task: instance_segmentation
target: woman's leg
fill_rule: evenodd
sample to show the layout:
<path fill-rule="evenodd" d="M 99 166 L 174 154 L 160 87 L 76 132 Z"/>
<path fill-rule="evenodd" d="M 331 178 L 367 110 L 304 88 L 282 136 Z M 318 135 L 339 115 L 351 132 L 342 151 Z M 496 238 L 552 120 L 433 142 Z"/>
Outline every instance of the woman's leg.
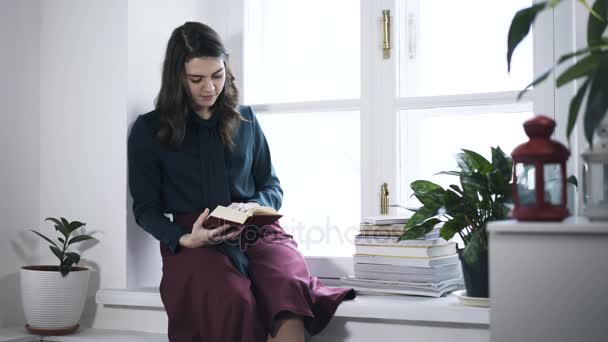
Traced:
<path fill-rule="evenodd" d="M 305 342 L 305 328 L 303 318 L 288 312 L 285 312 L 280 314 L 275 318 L 273 332 L 269 338 L 268 342 Z"/>
<path fill-rule="evenodd" d="M 285 329 L 285 333 L 297 332 L 300 321 L 311 335 L 317 334 L 328 324 L 339 304 L 345 299 L 351 299 L 355 297 L 354 290 L 346 288 L 330 288 L 323 285 L 317 278 L 310 275 L 304 258 L 297 248 L 296 242 L 277 224 L 273 224 L 262 229 L 259 239 L 250 241 L 246 237 L 249 232 L 245 232 L 245 243 L 251 243 L 245 246 L 245 253 L 249 260 L 249 270 L 254 292 L 265 329 L 269 334 L 278 333 Z M 288 312 L 298 317 L 298 321 L 280 322 L 282 312 Z M 286 328 L 275 329 L 277 320 Z"/>
<path fill-rule="evenodd" d="M 200 341 L 223 342 L 266 341 L 266 334 L 259 319 L 256 301 L 252 293 L 250 280 L 237 271 L 227 257 L 213 248 L 183 248 L 174 256 L 161 243 L 161 251 L 163 262 L 163 275 L 160 288 L 161 297 L 168 316 L 168 334 L 170 342 L 196 342 Z"/>

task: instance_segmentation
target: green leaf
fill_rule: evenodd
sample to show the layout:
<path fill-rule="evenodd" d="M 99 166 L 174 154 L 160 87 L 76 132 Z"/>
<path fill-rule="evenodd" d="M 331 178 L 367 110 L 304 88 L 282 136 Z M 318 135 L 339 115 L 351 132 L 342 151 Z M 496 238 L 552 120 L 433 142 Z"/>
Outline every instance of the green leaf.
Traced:
<path fill-rule="evenodd" d="M 567 178 L 566 182 L 573 185 L 578 189 L 578 181 L 576 177 L 577 176 L 572 175 Z"/>
<path fill-rule="evenodd" d="M 460 172 L 458 171 L 444 171 L 440 172 L 433 175 L 446 175 L 459 176 L 460 174 Z"/>
<path fill-rule="evenodd" d="M 423 195 L 437 189 L 439 189 L 443 190 L 444 189 L 440 186 L 432 182 L 423 180 L 416 180 L 410 184 L 410 188 L 414 191 L 416 195 Z"/>
<path fill-rule="evenodd" d="M 427 208 L 431 211 L 437 212 L 437 210 L 443 206 L 443 196 L 445 191 L 441 188 L 437 188 L 432 190 L 431 190 L 422 194 L 416 194 L 416 198 Z"/>
<path fill-rule="evenodd" d="M 518 11 L 515 15 L 510 26 L 508 36 L 508 46 L 507 55 L 508 71 L 510 72 L 512 54 L 518 45 L 528 34 L 537 14 L 545 8 L 547 3 L 546 2 L 542 2 L 525 9 Z"/>
<path fill-rule="evenodd" d="M 78 221 L 74 221 L 69 224 L 69 232 L 71 233 L 76 230 L 85 225 L 86 224 Z"/>
<path fill-rule="evenodd" d="M 465 215 L 465 202 L 461 196 L 453 191 L 446 191 L 444 195 L 444 200 L 446 213 L 450 216 L 455 217 L 459 215 Z"/>
<path fill-rule="evenodd" d="M 558 77 L 556 81 L 556 85 L 558 88 L 571 81 L 578 78 L 591 75 L 595 73 L 598 68 L 600 64 L 600 58 L 597 54 L 592 54 L 580 60 L 575 64 L 570 67 L 566 70 Z"/>
<path fill-rule="evenodd" d="M 553 68 L 551 68 L 542 74 L 531 83 L 526 86 L 523 90 L 518 93 L 517 99 L 519 102 L 529 88 L 534 87 L 541 83 L 548 78 L 553 70 Z"/>
<path fill-rule="evenodd" d="M 453 184 L 448 187 L 457 193 L 462 196 L 464 194 L 462 190 L 456 185 Z"/>
<path fill-rule="evenodd" d="M 563 63 L 569 60 L 574 57 L 576 57 L 583 54 L 590 53 L 599 53 L 603 52 L 603 49 L 607 49 L 608 47 L 608 39 L 606 38 L 602 38 L 601 43 L 597 45 L 592 45 L 578 50 L 574 52 L 562 55 L 558 61 L 558 65 Z"/>
<path fill-rule="evenodd" d="M 408 219 L 405 225 L 405 229 L 411 228 L 420 224 L 426 220 L 437 215 L 437 210 L 433 211 L 428 208 L 424 207 L 418 209 L 412 217 Z"/>
<path fill-rule="evenodd" d="M 432 218 L 420 224 L 408 229 L 399 237 L 398 241 L 405 240 L 415 239 L 423 236 L 433 230 L 435 225 L 442 221 L 436 218 Z"/>
<path fill-rule="evenodd" d="M 576 94 L 571 101 L 570 104 L 568 119 L 567 126 L 567 136 L 568 142 L 570 137 L 576 123 L 580 107 L 581 104 L 589 84 L 589 79 L 587 79 L 581 86 L 578 90 Z"/>
<path fill-rule="evenodd" d="M 68 241 L 68 245 L 79 242 L 92 239 L 93 240 L 95 240 L 96 239 L 91 236 L 87 235 L 80 235 L 73 238 Z"/>
<path fill-rule="evenodd" d="M 61 217 L 60 219 L 63 225 L 66 229 L 69 228 L 70 223 L 65 218 Z"/>
<path fill-rule="evenodd" d="M 61 261 L 62 261 L 62 254 L 58 247 L 54 246 L 49 246 L 54 255 Z"/>
<path fill-rule="evenodd" d="M 602 22 L 605 20 L 594 10 L 594 9 L 590 7 L 586 0 L 578 0 L 590 13 L 590 14 L 598 20 Z"/>
<path fill-rule="evenodd" d="M 472 168 L 470 169 L 476 170 L 485 175 L 489 174 L 492 170 L 492 166 L 490 162 L 485 158 L 481 155 L 473 151 L 465 149 L 461 149 L 464 152 L 465 158 L 468 162 L 468 165 Z"/>
<path fill-rule="evenodd" d="M 70 272 L 72 264 L 73 264 L 73 260 L 66 258 L 61 264 L 59 268 L 61 273 L 64 277 Z"/>
<path fill-rule="evenodd" d="M 55 223 L 55 227 L 57 231 L 60 231 L 67 239 L 69 235 L 69 232 L 65 226 L 64 227 L 63 223 L 58 220 L 54 218 L 46 218 L 45 221 L 51 221 Z"/>
<path fill-rule="evenodd" d="M 592 46 L 601 44 L 602 40 L 602 36 L 605 30 L 608 23 L 607 16 L 607 10 L 608 2 L 604 0 L 596 0 L 592 8 L 592 12 L 589 16 L 587 26 L 587 36 L 588 46 Z M 592 14 L 594 12 L 599 14 L 603 20 L 598 18 Z"/>
<path fill-rule="evenodd" d="M 454 235 L 461 231 L 461 230 L 467 226 L 466 222 L 460 217 L 459 218 L 455 218 L 444 223 L 440 230 L 440 235 L 443 239 L 448 240 L 452 239 Z"/>
<path fill-rule="evenodd" d="M 590 145 L 592 145 L 595 130 L 598 129 L 601 122 L 605 116 L 608 109 L 608 54 L 603 56 L 602 57 L 602 62 L 597 74 L 592 81 L 587 102 L 587 107 L 585 111 L 584 121 L 583 119 L 585 136 Z"/>
<path fill-rule="evenodd" d="M 64 238 L 60 237 L 58 237 L 58 240 L 63 244 L 65 244 L 65 242 Z"/>
<path fill-rule="evenodd" d="M 34 230 L 29 230 L 32 232 L 36 234 L 44 239 L 51 244 L 57 248 L 59 247 L 50 239 L 44 235 Z"/>
<path fill-rule="evenodd" d="M 496 148 L 491 147 L 492 161 L 492 168 L 497 171 L 502 175 L 507 182 L 511 181 L 513 169 L 512 168 L 513 163 L 511 157 L 506 154 L 498 145 Z"/>
<path fill-rule="evenodd" d="M 68 252 L 64 255 L 66 255 L 66 258 L 70 259 L 76 266 L 80 260 L 80 255 L 76 253 L 72 252 Z"/>
<path fill-rule="evenodd" d="M 478 263 L 481 252 L 487 249 L 487 240 L 486 233 L 485 229 L 481 229 L 472 233 L 468 243 L 467 242 L 462 256 L 465 262 L 471 267 L 475 267 Z"/>

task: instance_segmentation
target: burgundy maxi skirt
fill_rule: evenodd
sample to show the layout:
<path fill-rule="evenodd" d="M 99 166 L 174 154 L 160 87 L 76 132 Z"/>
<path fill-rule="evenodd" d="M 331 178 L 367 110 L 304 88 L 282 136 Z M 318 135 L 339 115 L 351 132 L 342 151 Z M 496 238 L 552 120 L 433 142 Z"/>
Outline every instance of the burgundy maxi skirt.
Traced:
<path fill-rule="evenodd" d="M 267 336 L 273 333 L 274 320 L 279 314 L 288 313 L 303 317 L 305 327 L 312 336 L 319 333 L 329 322 L 341 301 L 356 297 L 353 289 L 327 287 L 309 273 L 304 259 L 291 235 L 287 233 L 276 223 L 257 230 L 245 229 L 240 244 L 249 260 L 249 278 L 240 273 L 232 264 L 229 258 L 214 248 L 181 248 L 178 253 L 172 254 L 164 244 L 160 244 L 163 266 L 160 293 L 168 318 L 168 336 L 170 342 L 247 342 L 267 341 Z M 175 215 L 175 222 L 189 231 L 199 214 Z"/>

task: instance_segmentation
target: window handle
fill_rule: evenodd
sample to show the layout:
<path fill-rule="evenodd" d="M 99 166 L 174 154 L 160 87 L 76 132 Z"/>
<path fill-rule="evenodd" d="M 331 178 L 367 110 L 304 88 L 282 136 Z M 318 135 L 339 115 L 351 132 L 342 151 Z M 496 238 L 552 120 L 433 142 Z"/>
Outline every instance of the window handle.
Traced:
<path fill-rule="evenodd" d="M 416 57 L 416 17 L 414 13 L 409 13 L 408 18 L 408 33 L 409 37 L 408 42 L 408 58 L 413 61 Z"/>
<path fill-rule="evenodd" d="M 383 57 L 386 59 L 390 58 L 390 20 L 391 22 L 390 15 L 390 10 L 382 10 L 382 19 L 383 41 Z"/>

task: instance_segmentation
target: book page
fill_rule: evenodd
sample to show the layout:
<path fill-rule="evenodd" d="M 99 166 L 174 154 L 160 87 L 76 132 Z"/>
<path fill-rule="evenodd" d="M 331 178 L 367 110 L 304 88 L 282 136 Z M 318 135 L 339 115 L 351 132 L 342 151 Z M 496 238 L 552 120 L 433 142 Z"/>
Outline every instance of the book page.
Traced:
<path fill-rule="evenodd" d="M 260 207 L 255 207 L 248 210 L 247 213 L 248 216 L 267 215 L 277 215 L 278 213 L 274 208 L 263 206 L 258 206 Z"/>

